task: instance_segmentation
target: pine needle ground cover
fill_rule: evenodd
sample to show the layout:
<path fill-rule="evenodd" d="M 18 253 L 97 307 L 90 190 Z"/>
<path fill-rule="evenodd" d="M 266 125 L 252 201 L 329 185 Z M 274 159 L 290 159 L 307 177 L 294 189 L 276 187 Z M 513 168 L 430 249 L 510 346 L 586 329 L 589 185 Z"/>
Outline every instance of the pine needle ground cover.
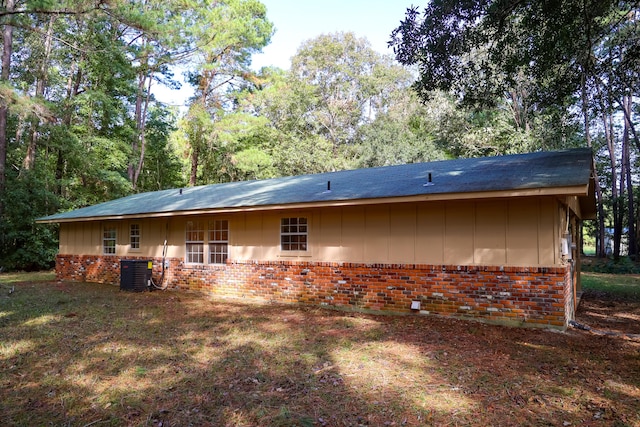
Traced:
<path fill-rule="evenodd" d="M 7 275 L 0 275 L 0 412 L 3 425 L 136 426 L 443 426 L 520 426 L 640 426 L 640 340 L 628 335 L 603 335 L 575 329 L 560 332 L 502 327 L 435 317 L 409 316 L 379 316 L 291 306 L 247 304 L 236 301 L 211 300 L 203 295 L 173 292 L 129 293 L 110 285 L 13 280 Z M 597 328 L 629 334 L 640 334 L 640 301 L 607 299 L 600 296 L 582 300 L 578 320 Z"/>

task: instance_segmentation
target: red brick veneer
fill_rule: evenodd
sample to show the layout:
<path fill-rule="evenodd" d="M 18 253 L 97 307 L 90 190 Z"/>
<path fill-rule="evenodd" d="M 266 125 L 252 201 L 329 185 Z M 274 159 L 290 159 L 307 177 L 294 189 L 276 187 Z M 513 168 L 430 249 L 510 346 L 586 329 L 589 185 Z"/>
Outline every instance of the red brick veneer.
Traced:
<path fill-rule="evenodd" d="M 180 259 L 169 259 L 170 267 L 164 275 L 169 288 L 206 292 L 221 297 L 247 298 L 277 302 L 328 306 L 365 311 L 436 314 L 525 326 L 564 328 L 573 315 L 572 301 L 567 301 L 571 292 L 569 267 L 520 267 L 378 264 L 279 261 L 275 262 L 243 261 L 230 261 L 223 266 L 187 265 Z M 82 281 L 119 284 L 120 258 L 111 256 L 58 255 L 56 269 L 58 280 Z M 154 259 L 154 279 L 160 279 L 161 259 Z M 420 301 L 420 311 L 411 310 L 411 301 Z"/>

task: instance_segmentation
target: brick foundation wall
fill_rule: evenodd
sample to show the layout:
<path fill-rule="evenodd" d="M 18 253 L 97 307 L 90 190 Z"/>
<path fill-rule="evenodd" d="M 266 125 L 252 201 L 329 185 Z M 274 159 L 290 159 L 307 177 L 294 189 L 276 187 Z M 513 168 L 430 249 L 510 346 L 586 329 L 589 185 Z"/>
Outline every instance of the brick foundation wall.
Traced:
<path fill-rule="evenodd" d="M 566 312 L 566 298 L 571 289 L 569 267 L 555 267 L 549 268 L 525 267 L 423 265 L 373 264 L 278 261 L 279 262 L 231 261 L 222 266 L 186 265 L 182 259 L 168 259 L 171 267 L 164 273 L 169 289 L 205 292 L 219 297 L 248 298 L 256 300 L 326 306 L 363 311 L 434 314 L 481 320 L 486 322 L 525 326 L 564 328 L 573 315 L 573 311 Z M 57 279 L 62 280 L 119 284 L 120 259 L 112 256 L 58 255 L 56 265 Z M 159 280 L 161 272 L 161 259 L 154 259 L 153 278 Z M 411 301 L 420 301 L 420 310 L 411 310 Z M 144 259 L 129 256 L 127 259 Z"/>
<path fill-rule="evenodd" d="M 66 255 L 58 255 L 56 258 L 56 280 L 62 280 L 84 282 L 107 283 L 116 284 L 120 284 L 120 259 L 116 257 L 106 256 L 88 256 Z"/>

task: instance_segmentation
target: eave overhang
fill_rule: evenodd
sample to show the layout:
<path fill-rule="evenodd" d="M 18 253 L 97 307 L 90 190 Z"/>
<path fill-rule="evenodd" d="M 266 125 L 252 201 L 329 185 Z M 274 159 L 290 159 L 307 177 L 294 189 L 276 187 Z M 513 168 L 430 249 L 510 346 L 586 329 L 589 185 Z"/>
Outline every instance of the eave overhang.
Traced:
<path fill-rule="evenodd" d="M 41 224 L 123 220 L 130 220 L 148 218 L 166 218 L 201 215 L 226 214 L 245 212 L 253 212 L 287 210 L 301 210 L 315 208 L 324 208 L 367 205 L 411 203 L 463 200 L 487 200 L 496 199 L 549 196 L 553 197 L 566 196 L 575 196 L 579 198 L 584 219 L 594 219 L 590 216 L 595 214 L 595 203 L 589 202 L 595 200 L 592 196 L 593 190 L 591 182 L 589 185 L 584 185 L 544 188 L 532 188 L 496 191 L 458 193 L 445 193 L 423 194 L 409 196 L 322 201 L 282 204 L 274 204 L 247 206 L 221 207 L 208 209 L 178 210 L 163 212 L 144 212 L 127 215 L 116 215 L 92 216 L 77 218 L 43 219 L 35 220 Z"/>

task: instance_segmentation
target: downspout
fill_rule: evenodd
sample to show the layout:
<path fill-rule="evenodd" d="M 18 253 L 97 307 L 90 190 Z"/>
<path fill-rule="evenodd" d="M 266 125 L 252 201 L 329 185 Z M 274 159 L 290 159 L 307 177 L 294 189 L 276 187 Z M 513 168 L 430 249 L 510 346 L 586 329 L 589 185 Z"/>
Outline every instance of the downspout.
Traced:
<path fill-rule="evenodd" d="M 571 292 L 572 300 L 570 304 L 565 303 L 565 317 L 566 321 L 572 321 L 575 317 L 575 311 L 577 308 L 577 296 L 576 265 L 576 261 L 573 252 L 573 233 L 571 233 L 571 209 L 568 202 L 565 206 L 566 212 L 565 229 L 563 235 L 563 260 L 569 264 L 570 271 L 569 284 L 571 287 Z M 567 313 L 568 306 L 572 308 L 572 313 Z"/>

